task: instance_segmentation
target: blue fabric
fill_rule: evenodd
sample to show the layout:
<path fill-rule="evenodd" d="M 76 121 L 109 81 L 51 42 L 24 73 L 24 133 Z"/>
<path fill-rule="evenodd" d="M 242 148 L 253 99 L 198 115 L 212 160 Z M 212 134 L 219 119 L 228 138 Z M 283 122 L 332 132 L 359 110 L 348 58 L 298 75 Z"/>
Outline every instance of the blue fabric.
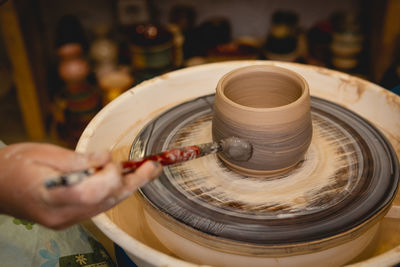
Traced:
<path fill-rule="evenodd" d="M 67 229 L 60 231 L 55 231 L 31 222 L 14 218 L 4 215 L 0 215 L 0 266 L 5 266 L 9 267 L 18 266 L 64 267 L 93 266 L 115 266 L 104 247 L 88 233 L 85 229 L 78 225 L 75 225 Z"/>
<path fill-rule="evenodd" d="M 129 257 L 122 248 L 115 244 L 114 245 L 115 256 L 117 263 L 117 265 L 122 267 L 138 267 Z"/>

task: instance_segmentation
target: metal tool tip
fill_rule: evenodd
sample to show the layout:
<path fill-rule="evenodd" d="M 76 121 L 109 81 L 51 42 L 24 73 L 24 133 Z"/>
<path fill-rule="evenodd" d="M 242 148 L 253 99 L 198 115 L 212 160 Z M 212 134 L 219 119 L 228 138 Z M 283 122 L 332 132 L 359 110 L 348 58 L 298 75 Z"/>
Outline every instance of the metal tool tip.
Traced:
<path fill-rule="evenodd" d="M 253 148 L 251 144 L 246 140 L 236 137 L 230 137 L 228 138 L 220 141 L 223 147 L 223 152 L 225 155 L 233 160 L 242 161 L 247 161 L 251 158 L 253 150 Z"/>

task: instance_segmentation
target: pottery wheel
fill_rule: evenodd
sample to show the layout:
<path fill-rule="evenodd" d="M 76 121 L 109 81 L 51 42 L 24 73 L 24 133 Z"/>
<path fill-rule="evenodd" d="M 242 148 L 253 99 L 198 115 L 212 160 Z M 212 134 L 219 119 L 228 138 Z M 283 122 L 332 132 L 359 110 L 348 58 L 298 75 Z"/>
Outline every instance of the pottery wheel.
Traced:
<path fill-rule="evenodd" d="M 151 206 L 171 219 L 187 226 L 191 229 L 223 239 L 254 244 L 285 244 L 311 241 L 335 235 L 353 228 L 380 212 L 391 200 L 397 188 L 398 169 L 396 156 L 387 140 L 369 123 L 354 113 L 336 104 L 312 96 L 311 105 L 313 128 L 313 139 L 305 158 L 295 169 L 286 174 L 270 178 L 250 177 L 240 175 L 229 170 L 215 154 L 165 168 L 160 178 L 141 188 L 140 193 Z M 207 95 L 179 105 L 165 112 L 146 125 L 135 139 L 131 149 L 130 158 L 137 158 L 175 147 L 211 142 L 211 121 L 214 95 Z"/>

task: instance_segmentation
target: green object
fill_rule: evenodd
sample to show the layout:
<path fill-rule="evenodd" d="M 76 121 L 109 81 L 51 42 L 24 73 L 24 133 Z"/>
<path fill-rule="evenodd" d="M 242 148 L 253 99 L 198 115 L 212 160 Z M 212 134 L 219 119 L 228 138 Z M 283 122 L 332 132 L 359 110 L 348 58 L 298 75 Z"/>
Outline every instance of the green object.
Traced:
<path fill-rule="evenodd" d="M 27 230 L 32 230 L 33 226 L 36 223 L 32 222 L 31 222 L 27 220 L 25 220 L 14 218 L 13 221 L 13 223 L 17 225 L 22 225 L 20 224 L 24 225 Z"/>

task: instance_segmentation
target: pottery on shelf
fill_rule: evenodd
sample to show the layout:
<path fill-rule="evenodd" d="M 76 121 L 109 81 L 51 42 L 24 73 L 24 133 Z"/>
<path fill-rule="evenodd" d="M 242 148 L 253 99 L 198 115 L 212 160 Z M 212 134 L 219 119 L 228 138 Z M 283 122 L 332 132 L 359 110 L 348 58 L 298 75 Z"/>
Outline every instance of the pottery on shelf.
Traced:
<path fill-rule="evenodd" d="M 310 109 L 310 97 L 308 84 L 301 76 L 294 72 L 280 67 L 265 65 L 254 65 L 233 70 L 222 77 L 217 84 L 214 106 L 214 111 L 212 123 L 212 134 L 214 140 L 220 140 L 231 136 L 235 136 L 249 141 L 253 147 L 253 155 L 248 161 L 242 162 L 229 159 L 221 152 L 220 157 L 229 167 L 239 173 L 254 176 L 265 176 L 271 174 L 275 174 L 289 170 L 301 161 L 311 142 L 312 134 L 312 125 Z"/>

